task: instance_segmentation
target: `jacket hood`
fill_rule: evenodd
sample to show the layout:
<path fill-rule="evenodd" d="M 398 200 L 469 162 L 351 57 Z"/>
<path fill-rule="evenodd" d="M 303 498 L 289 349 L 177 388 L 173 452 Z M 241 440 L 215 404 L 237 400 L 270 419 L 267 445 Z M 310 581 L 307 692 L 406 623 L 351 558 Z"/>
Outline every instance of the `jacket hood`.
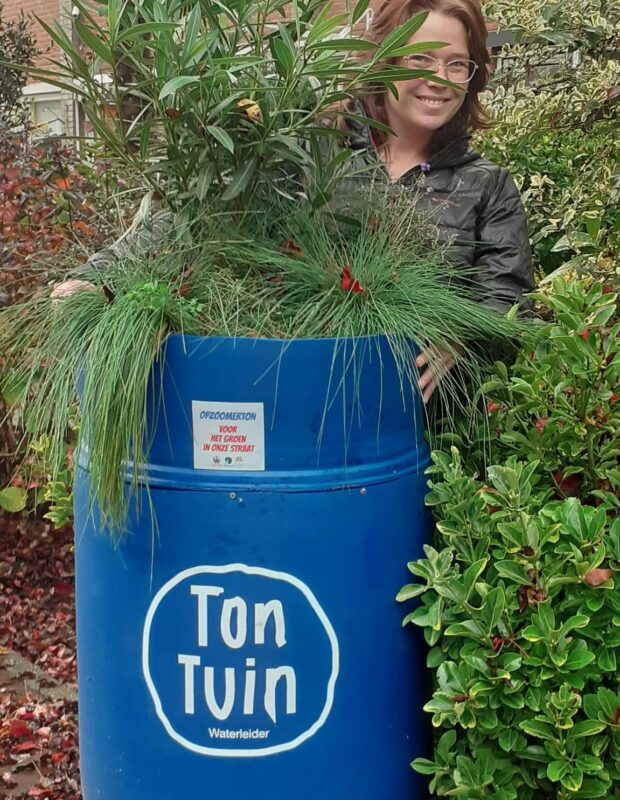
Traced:
<path fill-rule="evenodd" d="M 432 155 L 429 161 L 430 169 L 459 167 L 463 165 L 480 159 L 482 157 L 470 146 L 471 134 L 463 134 L 449 143 Z M 347 119 L 349 146 L 354 150 L 365 151 L 369 154 L 374 154 L 374 147 L 372 139 L 370 126 L 357 119 Z"/>

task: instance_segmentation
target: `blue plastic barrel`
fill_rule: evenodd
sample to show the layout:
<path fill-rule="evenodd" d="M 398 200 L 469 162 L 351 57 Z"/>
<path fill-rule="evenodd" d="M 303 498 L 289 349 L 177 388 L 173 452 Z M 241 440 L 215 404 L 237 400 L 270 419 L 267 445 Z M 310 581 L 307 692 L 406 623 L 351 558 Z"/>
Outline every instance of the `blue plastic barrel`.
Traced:
<path fill-rule="evenodd" d="M 150 402 L 152 437 L 147 482 L 121 540 L 115 542 L 88 511 L 88 467 L 83 463 L 75 479 L 76 563 L 81 773 L 85 800 L 181 800 L 212 797 L 221 800 L 422 800 L 426 795 L 409 763 L 427 750 L 428 734 L 422 706 L 426 696 L 424 646 L 411 628 L 401 628 L 404 609 L 395 602 L 395 594 L 408 579 L 406 562 L 420 555 L 430 531 L 423 501 L 428 460 L 419 401 L 384 339 L 283 341 L 169 336 L 154 369 Z"/>

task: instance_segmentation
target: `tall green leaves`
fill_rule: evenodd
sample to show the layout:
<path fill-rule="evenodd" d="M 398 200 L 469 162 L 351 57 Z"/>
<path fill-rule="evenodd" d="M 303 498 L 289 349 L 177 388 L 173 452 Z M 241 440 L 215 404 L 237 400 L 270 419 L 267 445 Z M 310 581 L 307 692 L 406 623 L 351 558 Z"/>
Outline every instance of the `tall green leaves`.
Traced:
<path fill-rule="evenodd" d="M 130 3 L 117 0 L 98 0 L 93 4 L 75 0 L 79 15 L 74 30 L 93 57 L 91 62 L 60 26 L 42 24 L 63 53 L 64 63 L 32 73 L 78 95 L 95 130 L 112 154 L 158 192 L 174 212 L 192 220 L 221 203 L 228 208 L 257 207 L 275 191 L 293 195 L 302 191 L 298 181 L 303 172 L 306 188 L 317 203 L 328 201 L 337 137 L 327 137 L 321 147 L 311 147 L 319 135 L 316 120 L 336 102 L 351 97 L 364 85 L 392 85 L 421 72 L 389 66 L 390 60 L 407 52 L 407 42 L 422 23 L 425 15 L 419 15 L 391 34 L 381 47 L 350 33 L 367 8 L 367 0 L 363 0 L 348 14 L 334 14 L 330 5 L 317 0 L 300 0 L 292 5 L 284 0 L 221 0 L 218 4 L 201 0 L 164 0 Z M 297 146 L 282 147 L 284 139 Z M 346 24 L 346 38 L 339 38 Z"/>
<path fill-rule="evenodd" d="M 403 188 L 370 188 L 361 214 L 344 222 L 324 211 L 309 215 L 306 207 L 275 199 L 255 213 L 212 214 L 207 221 L 202 244 L 183 249 L 176 233 L 158 244 L 157 253 L 140 252 L 119 260 L 101 260 L 90 279 L 100 285 L 96 291 L 84 289 L 53 304 L 47 297 L 0 311 L 0 350 L 15 382 L 23 388 L 29 434 L 49 437 L 51 471 L 65 469 L 65 437 L 76 398 L 76 381 L 80 386 L 80 444 L 86 446 L 92 497 L 113 532 L 121 532 L 130 500 L 134 498 L 148 460 L 147 393 L 152 366 L 167 332 L 185 332 L 208 336 L 291 338 L 331 337 L 349 339 L 387 335 L 408 391 L 416 385 L 415 348 L 453 353 L 467 374 L 477 373 L 476 342 L 492 340 L 507 341 L 521 332 L 518 324 L 478 305 L 458 283 L 464 277 L 432 243 L 410 211 L 411 198 Z M 449 396 L 454 386 L 448 378 L 440 387 Z M 246 177 L 257 164 L 248 162 Z"/>

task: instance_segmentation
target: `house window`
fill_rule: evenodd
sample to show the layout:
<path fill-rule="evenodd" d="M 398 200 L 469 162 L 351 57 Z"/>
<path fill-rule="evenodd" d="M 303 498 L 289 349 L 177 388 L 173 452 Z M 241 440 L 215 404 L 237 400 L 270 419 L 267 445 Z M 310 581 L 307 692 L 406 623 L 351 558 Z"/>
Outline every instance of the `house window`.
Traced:
<path fill-rule="evenodd" d="M 42 83 L 36 83 L 25 86 L 24 95 L 31 110 L 31 116 L 35 128 L 34 135 L 47 136 L 62 136 L 65 132 L 65 105 L 61 92 L 48 84 Z"/>

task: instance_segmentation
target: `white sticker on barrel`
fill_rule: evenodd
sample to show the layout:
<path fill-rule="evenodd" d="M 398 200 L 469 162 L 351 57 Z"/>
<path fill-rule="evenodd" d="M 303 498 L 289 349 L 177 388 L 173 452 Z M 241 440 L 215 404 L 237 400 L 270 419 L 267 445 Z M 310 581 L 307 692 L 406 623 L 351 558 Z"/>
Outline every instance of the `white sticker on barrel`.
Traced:
<path fill-rule="evenodd" d="M 198 566 L 179 573 L 161 587 L 151 602 L 144 625 L 142 658 L 144 677 L 154 703 L 156 714 L 170 738 L 197 754 L 220 757 L 257 757 L 273 755 L 299 747 L 325 724 L 332 709 L 339 666 L 339 648 L 335 630 L 313 592 L 304 582 L 287 573 L 238 564 L 219 566 Z"/>
<path fill-rule="evenodd" d="M 194 453 L 194 468 L 206 470 L 247 471 L 265 471 L 264 421 L 264 403 L 243 403 L 200 401 L 193 400 L 192 406 Z"/>

